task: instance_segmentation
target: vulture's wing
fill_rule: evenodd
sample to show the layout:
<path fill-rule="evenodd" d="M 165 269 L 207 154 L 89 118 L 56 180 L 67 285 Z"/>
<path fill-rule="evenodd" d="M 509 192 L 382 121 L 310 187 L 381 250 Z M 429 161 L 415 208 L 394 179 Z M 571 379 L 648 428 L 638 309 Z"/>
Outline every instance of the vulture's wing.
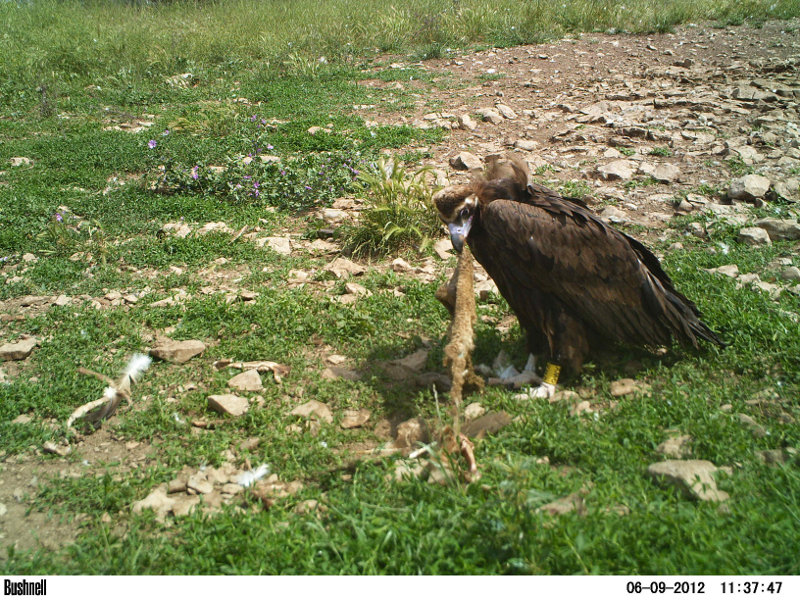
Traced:
<path fill-rule="evenodd" d="M 676 291 L 654 255 L 638 242 L 604 223 L 581 205 L 562 198 L 548 189 L 546 195 L 535 186 L 530 186 L 531 199 L 526 203 L 498 199 L 481 207 L 481 224 L 506 263 L 502 266 L 507 278 L 523 288 L 530 287 L 557 298 L 588 325 L 603 335 L 615 340 L 636 344 L 666 344 L 673 334 L 682 341 L 697 345 L 696 336 L 721 344 L 716 335 L 701 322 L 695 305 Z"/>

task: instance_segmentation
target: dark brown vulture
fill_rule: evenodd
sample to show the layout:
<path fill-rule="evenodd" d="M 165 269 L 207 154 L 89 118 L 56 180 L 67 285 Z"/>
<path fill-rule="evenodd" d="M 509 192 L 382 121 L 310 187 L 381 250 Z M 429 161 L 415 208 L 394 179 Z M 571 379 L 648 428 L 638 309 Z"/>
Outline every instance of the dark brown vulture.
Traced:
<path fill-rule="evenodd" d="M 527 166 L 519 159 L 495 160 L 488 163 L 485 176 L 477 177 L 470 184 L 447 187 L 434 195 L 434 202 L 441 218 L 448 227 L 454 248 L 460 252 L 466 240 L 475 258 L 493 279 L 526 333 L 528 350 L 533 355 L 545 355 L 555 371 L 555 378 L 546 376 L 544 381 L 554 385 L 561 366 L 569 374 L 578 374 L 589 351 L 616 342 L 639 346 L 658 346 L 668 344 L 673 338 L 697 348 L 699 338 L 723 346 L 717 334 L 702 322 L 696 305 L 676 290 L 655 256 L 641 243 L 603 222 L 579 200 L 565 198 L 545 187 L 530 183 Z"/>

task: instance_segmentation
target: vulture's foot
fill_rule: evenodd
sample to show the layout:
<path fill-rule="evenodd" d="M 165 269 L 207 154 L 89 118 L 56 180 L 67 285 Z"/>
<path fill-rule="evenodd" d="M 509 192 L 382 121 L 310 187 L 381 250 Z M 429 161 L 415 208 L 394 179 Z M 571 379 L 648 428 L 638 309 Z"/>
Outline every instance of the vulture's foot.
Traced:
<path fill-rule="evenodd" d="M 527 393 L 527 396 L 532 399 L 544 398 L 549 399 L 553 397 L 555 393 L 556 387 L 554 384 L 550 384 L 543 381 L 537 388 L 530 388 Z"/>

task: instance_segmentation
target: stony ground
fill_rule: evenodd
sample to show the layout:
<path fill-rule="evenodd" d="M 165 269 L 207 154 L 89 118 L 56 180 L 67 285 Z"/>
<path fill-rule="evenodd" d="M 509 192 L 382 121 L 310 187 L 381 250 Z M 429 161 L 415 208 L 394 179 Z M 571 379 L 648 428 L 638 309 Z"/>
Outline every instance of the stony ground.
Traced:
<path fill-rule="evenodd" d="M 769 202 L 797 202 L 800 171 L 800 23 L 795 21 L 725 29 L 687 26 L 673 34 L 640 36 L 590 34 L 545 45 L 481 51 L 422 63 L 433 80 L 389 84 L 367 77 L 361 83 L 368 86 L 401 85 L 418 95 L 416 112 L 399 114 L 388 106 L 355 107 L 365 119 L 383 123 L 405 122 L 418 127 L 444 127 L 450 131 L 441 144 L 418 149 L 438 171 L 440 180 L 461 181 L 489 154 L 510 151 L 521 153 L 530 163 L 536 179 L 569 195 L 584 196 L 603 217 L 615 223 L 640 226 L 638 237 L 679 246 L 686 237 L 705 238 L 705 226 L 695 222 L 680 230 L 670 221 L 675 213 L 709 212 L 708 228 L 721 221 L 748 226 L 741 235 L 752 244 L 766 244 L 772 239 L 800 239 L 800 228 L 789 218 L 766 220 L 752 210 Z M 94 462 L 120 462 L 122 470 L 154 460 L 147 444 L 116 439 L 104 429 L 78 443 L 85 462 L 76 465 L 67 459 L 43 460 L 38 452 L 7 458 L 0 476 L 0 545 L 29 549 L 39 542 L 50 548 L 69 542 L 81 522 L 52 519 L 28 507 L 40 481 L 51 476 L 74 477 L 91 475 Z M 261 239 L 280 253 L 302 245 L 310 252 L 332 258 L 338 249 L 329 242 L 300 240 L 295 231 L 287 230 L 286 235 Z M 733 265 L 719 272 L 776 293 L 785 288 L 799 290 L 800 272 L 791 267 L 775 282 L 762 281 L 757 274 L 740 274 Z M 3 319 L 12 320 L 72 299 L 60 298 L 9 299 L 0 308 Z M 220 264 L 208 268 L 209 291 L 229 290 L 232 302 L 253 300 L 236 286 L 237 274 Z M 240 473 L 231 471 L 214 480 L 191 481 L 195 474 L 187 472 L 182 490 L 213 493 L 215 484 L 231 486 Z M 444 264 L 430 260 L 412 267 L 400 262 L 375 267 L 402 270 L 432 281 Z M 136 296 L 112 293 L 100 298 L 89 298 L 98 308 L 138 302 Z M 18 362 L 9 360 L 0 371 L 0 381 L 25 370 Z M 291 273 L 290 286 L 313 282 L 313 274 L 300 271 Z M 348 303 L 366 290 L 350 283 L 341 300 Z M 343 357 L 326 356 L 330 368 L 347 374 Z M 333 210 L 323 216 L 333 223 L 343 215 Z M 353 209 L 352 200 L 336 204 L 339 210 Z M 353 268 L 346 263 L 331 264 L 329 270 Z M 402 58 L 394 57 L 398 66 L 410 64 Z M 179 292 L 167 302 L 182 301 Z"/>

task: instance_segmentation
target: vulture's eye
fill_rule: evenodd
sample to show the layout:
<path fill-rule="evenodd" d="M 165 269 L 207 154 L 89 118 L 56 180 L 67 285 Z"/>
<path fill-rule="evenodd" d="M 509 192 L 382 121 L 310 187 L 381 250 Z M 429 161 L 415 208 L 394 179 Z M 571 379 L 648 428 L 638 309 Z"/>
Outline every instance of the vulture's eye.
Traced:
<path fill-rule="evenodd" d="M 459 216 L 461 219 L 465 219 L 469 216 L 469 212 L 470 212 L 468 208 L 462 208 L 460 212 L 459 211 Z"/>

